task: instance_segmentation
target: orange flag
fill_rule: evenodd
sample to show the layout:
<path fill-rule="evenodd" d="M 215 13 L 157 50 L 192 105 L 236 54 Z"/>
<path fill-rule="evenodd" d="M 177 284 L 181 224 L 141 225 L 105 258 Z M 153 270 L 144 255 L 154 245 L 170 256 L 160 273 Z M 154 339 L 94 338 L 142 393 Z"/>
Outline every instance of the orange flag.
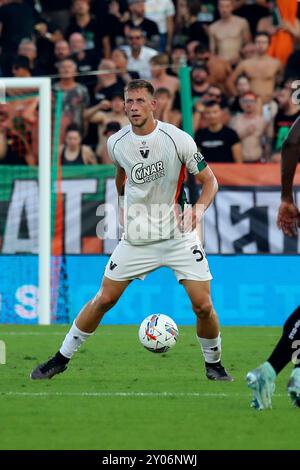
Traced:
<path fill-rule="evenodd" d="M 279 30 L 272 36 L 269 51 L 269 55 L 280 60 L 285 65 L 288 59 L 288 58 L 294 49 L 294 40 L 292 36 L 289 32 L 283 30 Z M 297 16 L 298 6 L 298 0 L 277 0 L 277 6 L 281 19 L 287 21 L 293 25 L 295 25 Z"/>

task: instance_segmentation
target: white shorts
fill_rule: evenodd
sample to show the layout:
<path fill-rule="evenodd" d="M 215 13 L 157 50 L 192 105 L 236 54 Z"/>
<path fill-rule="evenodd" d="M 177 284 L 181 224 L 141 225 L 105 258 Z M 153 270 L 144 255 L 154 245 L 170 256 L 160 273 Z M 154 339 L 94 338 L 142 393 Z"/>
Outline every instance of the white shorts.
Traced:
<path fill-rule="evenodd" d="M 194 231 L 180 239 L 171 239 L 159 241 L 155 243 L 144 245 L 133 245 L 125 240 L 121 240 L 112 254 L 106 266 L 105 273 L 105 277 L 118 281 L 127 281 L 135 279 L 145 280 L 147 274 L 163 266 L 168 267 L 172 269 L 178 281 L 185 280 L 191 280 L 204 281 L 211 280 L 212 278 L 204 250 Z"/>

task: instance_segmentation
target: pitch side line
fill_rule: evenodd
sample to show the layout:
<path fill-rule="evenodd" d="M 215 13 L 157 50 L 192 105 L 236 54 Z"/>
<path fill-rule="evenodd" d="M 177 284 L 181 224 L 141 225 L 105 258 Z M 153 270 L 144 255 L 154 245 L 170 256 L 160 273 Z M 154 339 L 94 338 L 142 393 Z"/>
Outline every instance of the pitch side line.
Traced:
<path fill-rule="evenodd" d="M 250 394 L 232 393 L 231 394 L 225 393 L 190 392 L 20 392 L 7 391 L 3 392 L 0 392 L 0 396 L 31 397 L 125 397 L 123 398 L 132 397 L 154 397 L 161 398 L 178 397 L 213 398 L 222 398 L 245 397 L 249 397 Z M 275 397 L 286 396 L 281 394 L 274 394 Z"/>

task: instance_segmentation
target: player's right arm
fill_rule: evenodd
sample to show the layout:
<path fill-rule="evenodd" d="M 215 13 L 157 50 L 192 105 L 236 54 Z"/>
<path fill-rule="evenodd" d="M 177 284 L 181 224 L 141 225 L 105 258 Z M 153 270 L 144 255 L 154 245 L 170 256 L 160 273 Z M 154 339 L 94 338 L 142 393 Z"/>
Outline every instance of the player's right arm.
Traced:
<path fill-rule="evenodd" d="M 294 202 L 293 193 L 293 182 L 300 153 L 300 118 L 299 116 L 290 130 L 287 138 L 283 144 L 282 148 L 281 169 L 281 204 L 279 208 L 277 222 L 279 228 L 282 229 L 285 234 L 289 236 L 297 236 L 297 226 L 300 227 L 300 213 Z"/>
<path fill-rule="evenodd" d="M 117 190 L 119 196 L 123 196 L 124 194 L 125 183 L 126 179 L 126 175 L 125 170 L 118 165 L 116 167 L 116 176 L 115 178 Z"/>

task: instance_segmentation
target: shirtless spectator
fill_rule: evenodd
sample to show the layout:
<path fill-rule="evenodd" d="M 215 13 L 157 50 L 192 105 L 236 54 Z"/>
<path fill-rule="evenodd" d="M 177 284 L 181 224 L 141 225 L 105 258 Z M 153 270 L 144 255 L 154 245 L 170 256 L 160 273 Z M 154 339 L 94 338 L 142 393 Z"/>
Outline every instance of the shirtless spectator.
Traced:
<path fill-rule="evenodd" d="M 234 117 L 231 123 L 231 127 L 237 132 L 241 140 L 243 162 L 250 163 L 254 163 L 263 161 L 264 154 L 263 153 L 263 141 L 266 134 L 266 124 L 262 116 L 258 113 L 257 106 L 257 96 L 250 92 L 244 95 L 240 100 L 243 112 Z"/>
<path fill-rule="evenodd" d="M 242 60 L 250 59 L 256 56 L 256 52 L 257 52 L 256 46 L 254 42 L 248 42 L 248 43 L 244 45 L 240 51 L 240 55 Z"/>
<path fill-rule="evenodd" d="M 129 121 L 125 113 L 124 106 L 124 100 L 122 92 L 116 92 L 111 98 L 111 110 L 106 112 L 101 111 L 101 103 L 88 109 L 86 112 L 86 117 L 90 122 L 98 125 L 98 143 L 96 153 L 98 157 L 101 157 L 103 150 L 104 134 L 104 130 L 107 124 L 112 121 L 119 123 L 121 128 L 129 124 Z"/>
<path fill-rule="evenodd" d="M 178 78 L 168 75 L 166 71 L 169 61 L 167 54 L 159 54 L 155 56 L 150 60 L 152 79 L 151 77 L 151 82 L 154 88 L 154 89 L 163 88 L 167 88 L 170 92 L 173 99 L 175 94 L 179 89 L 179 82 Z"/>
<path fill-rule="evenodd" d="M 212 24 L 209 29 L 210 43 L 210 51 L 214 54 L 216 54 L 229 61 L 233 65 L 238 63 L 240 56 L 240 50 L 245 43 L 250 42 L 251 36 L 248 22 L 244 19 L 232 14 L 233 10 L 233 0 L 219 0 L 218 7 L 221 19 Z"/>
<path fill-rule="evenodd" d="M 195 51 L 196 61 L 204 62 L 208 68 L 209 74 L 209 79 L 211 83 L 219 85 L 225 90 L 226 86 L 227 79 L 231 76 L 232 72 L 232 68 L 228 61 L 218 56 L 211 53 L 206 45 L 201 44 L 198 46 L 196 46 Z"/>
<path fill-rule="evenodd" d="M 282 72 L 282 66 L 280 61 L 269 56 L 268 51 L 270 40 L 268 33 L 257 33 L 255 41 L 257 52 L 256 56 L 252 59 L 244 60 L 238 64 L 230 79 L 230 88 L 236 96 L 236 90 L 234 83 L 239 75 L 246 74 L 250 81 L 251 89 L 256 95 L 260 97 L 263 103 L 267 103 L 271 100 L 275 87 L 276 83 L 280 80 Z"/>
<path fill-rule="evenodd" d="M 241 113 L 242 109 L 240 103 L 240 98 L 244 96 L 246 93 L 251 92 L 251 85 L 249 80 L 247 76 L 242 74 L 238 76 L 235 82 L 235 87 L 237 95 L 234 98 L 230 105 L 230 110 L 232 114 Z"/>

